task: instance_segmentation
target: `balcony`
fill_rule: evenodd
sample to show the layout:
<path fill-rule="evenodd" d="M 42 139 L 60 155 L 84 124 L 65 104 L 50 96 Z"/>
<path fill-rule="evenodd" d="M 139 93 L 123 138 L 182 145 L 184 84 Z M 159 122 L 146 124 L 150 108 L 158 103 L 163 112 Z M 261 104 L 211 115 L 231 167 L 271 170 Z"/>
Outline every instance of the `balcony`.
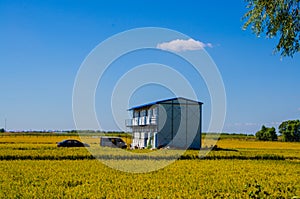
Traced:
<path fill-rule="evenodd" d="M 129 119 L 125 120 L 125 124 L 127 127 L 138 126 L 156 125 L 157 125 L 157 117 L 155 116 L 149 117 L 151 116 L 144 116 L 142 117 L 138 117 L 131 119 Z"/>

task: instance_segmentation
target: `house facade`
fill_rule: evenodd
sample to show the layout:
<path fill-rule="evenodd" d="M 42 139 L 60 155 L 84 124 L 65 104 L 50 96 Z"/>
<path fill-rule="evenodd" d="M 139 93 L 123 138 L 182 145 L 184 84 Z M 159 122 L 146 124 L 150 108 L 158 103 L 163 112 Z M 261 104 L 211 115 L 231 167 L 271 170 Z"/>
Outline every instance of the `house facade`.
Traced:
<path fill-rule="evenodd" d="M 179 97 L 181 98 L 173 98 L 154 102 L 139 106 L 133 107 L 129 109 L 131 117 L 130 119 L 126 120 L 126 126 L 130 128 L 132 133 L 132 147 L 141 148 L 158 148 L 165 147 L 187 149 L 201 149 L 202 107 L 203 102 L 201 102 Z"/>

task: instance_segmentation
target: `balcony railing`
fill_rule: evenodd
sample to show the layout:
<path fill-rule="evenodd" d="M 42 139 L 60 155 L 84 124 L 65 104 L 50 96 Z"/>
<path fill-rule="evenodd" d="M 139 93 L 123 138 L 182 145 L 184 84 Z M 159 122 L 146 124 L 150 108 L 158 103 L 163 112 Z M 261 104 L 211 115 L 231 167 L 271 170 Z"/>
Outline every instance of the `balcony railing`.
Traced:
<path fill-rule="evenodd" d="M 144 116 L 142 117 L 137 117 L 132 119 L 128 119 L 125 121 L 125 125 L 129 127 L 132 126 L 140 126 L 153 125 L 157 125 L 157 117 L 153 116 L 152 117 L 148 116 Z"/>

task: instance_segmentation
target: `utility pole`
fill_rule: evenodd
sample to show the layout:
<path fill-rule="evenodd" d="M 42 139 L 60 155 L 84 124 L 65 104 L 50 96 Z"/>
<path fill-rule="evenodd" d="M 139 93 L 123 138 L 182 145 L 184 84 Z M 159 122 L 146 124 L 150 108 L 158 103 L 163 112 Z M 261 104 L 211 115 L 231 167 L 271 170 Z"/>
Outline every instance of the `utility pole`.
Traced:
<path fill-rule="evenodd" d="M 6 132 L 7 128 L 6 130 L 7 126 L 7 118 L 5 118 L 4 122 L 5 126 L 4 124 L 4 129 Z"/>

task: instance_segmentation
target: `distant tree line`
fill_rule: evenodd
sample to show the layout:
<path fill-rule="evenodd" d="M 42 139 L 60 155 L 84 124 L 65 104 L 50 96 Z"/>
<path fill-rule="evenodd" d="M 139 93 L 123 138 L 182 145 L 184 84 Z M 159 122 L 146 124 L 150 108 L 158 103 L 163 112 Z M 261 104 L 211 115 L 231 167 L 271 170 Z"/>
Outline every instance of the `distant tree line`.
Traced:
<path fill-rule="evenodd" d="M 21 131 L 7 131 L 3 128 L 0 128 L 0 133 L 9 132 L 7 133 L 24 134 L 80 134 L 78 133 L 83 134 L 126 134 L 130 132 L 116 131 L 109 131 L 91 130 L 40 130 L 42 131 L 37 130 Z"/>
<path fill-rule="evenodd" d="M 300 140 L 300 120 L 289 120 L 282 122 L 279 126 L 279 133 L 282 137 L 282 141 L 291 142 L 299 142 Z M 270 128 L 263 125 L 261 129 L 255 134 L 257 139 L 259 140 L 268 141 L 273 141 L 278 140 L 278 139 L 275 128 L 273 127 Z"/>

